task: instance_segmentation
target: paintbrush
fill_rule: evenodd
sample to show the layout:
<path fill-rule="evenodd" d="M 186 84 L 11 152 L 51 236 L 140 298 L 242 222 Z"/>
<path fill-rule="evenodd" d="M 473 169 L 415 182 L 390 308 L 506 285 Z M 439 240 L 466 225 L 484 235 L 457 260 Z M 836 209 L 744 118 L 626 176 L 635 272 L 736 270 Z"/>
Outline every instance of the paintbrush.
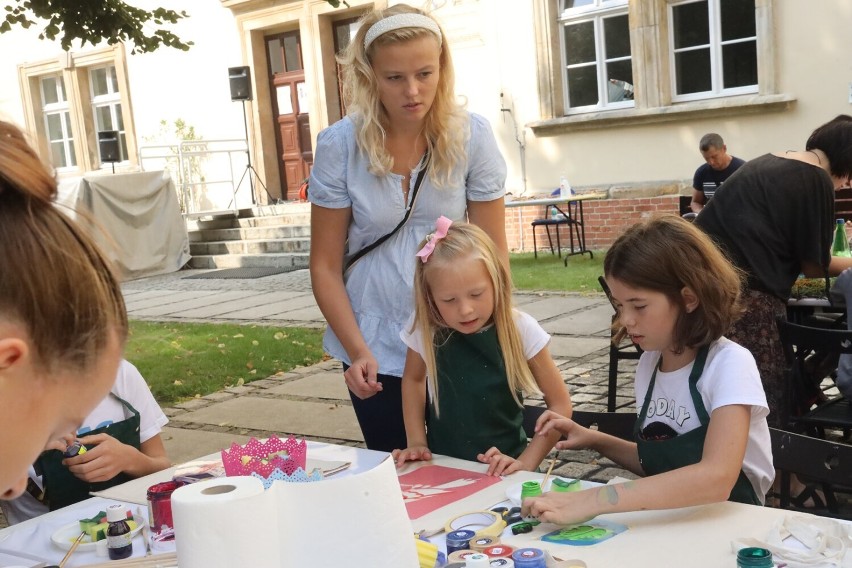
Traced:
<path fill-rule="evenodd" d="M 62 559 L 59 564 L 59 568 L 63 568 L 65 564 L 68 560 L 86 535 L 86 531 L 82 531 L 74 542 L 66 554 Z"/>
<path fill-rule="evenodd" d="M 544 478 L 541 483 L 541 488 L 542 492 L 546 492 L 546 484 L 553 469 L 557 458 L 553 458 L 550 460 L 550 464 Z"/>

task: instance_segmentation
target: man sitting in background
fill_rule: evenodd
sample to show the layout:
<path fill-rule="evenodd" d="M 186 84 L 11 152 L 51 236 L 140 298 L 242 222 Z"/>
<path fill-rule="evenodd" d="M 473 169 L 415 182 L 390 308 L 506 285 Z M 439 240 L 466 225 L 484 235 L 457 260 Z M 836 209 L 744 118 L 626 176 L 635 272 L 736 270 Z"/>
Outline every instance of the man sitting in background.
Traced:
<path fill-rule="evenodd" d="M 721 136 L 715 133 L 707 133 L 700 139 L 699 149 L 706 163 L 700 166 L 695 172 L 693 182 L 693 194 L 690 209 L 697 215 L 713 196 L 718 187 L 740 167 L 746 162 L 728 154 L 726 146 Z"/>

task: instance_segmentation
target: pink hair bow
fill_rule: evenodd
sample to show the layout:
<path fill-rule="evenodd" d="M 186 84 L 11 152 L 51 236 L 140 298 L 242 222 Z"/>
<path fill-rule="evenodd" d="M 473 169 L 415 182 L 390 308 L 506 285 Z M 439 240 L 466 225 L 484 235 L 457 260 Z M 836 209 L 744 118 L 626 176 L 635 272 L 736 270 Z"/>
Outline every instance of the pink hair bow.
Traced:
<path fill-rule="evenodd" d="M 421 258 L 422 262 L 426 263 L 434 250 L 437 242 L 447 236 L 447 232 L 452 223 L 450 219 L 444 216 L 440 216 L 436 222 L 436 228 L 435 232 L 428 236 L 428 240 L 421 250 L 416 253 L 416 256 Z"/>

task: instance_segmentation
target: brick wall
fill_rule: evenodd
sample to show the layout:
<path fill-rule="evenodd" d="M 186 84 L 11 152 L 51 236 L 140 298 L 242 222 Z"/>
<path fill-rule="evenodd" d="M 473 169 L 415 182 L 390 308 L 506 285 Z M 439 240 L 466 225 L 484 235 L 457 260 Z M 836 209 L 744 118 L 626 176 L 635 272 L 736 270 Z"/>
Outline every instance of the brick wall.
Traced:
<path fill-rule="evenodd" d="M 591 200 L 583 202 L 587 248 L 593 250 L 602 250 L 609 247 L 615 239 L 625 228 L 655 214 L 668 213 L 679 214 L 679 195 L 672 194 L 660 196 L 617 199 Z M 506 232 L 510 251 L 529 252 L 533 251 L 532 221 L 543 216 L 545 212 L 542 206 L 506 208 Z M 546 227 L 536 227 L 536 243 L 539 250 L 548 250 Z M 562 248 L 568 248 L 569 241 L 567 227 L 563 225 L 560 229 Z M 551 227 L 551 234 L 555 237 L 555 227 Z"/>

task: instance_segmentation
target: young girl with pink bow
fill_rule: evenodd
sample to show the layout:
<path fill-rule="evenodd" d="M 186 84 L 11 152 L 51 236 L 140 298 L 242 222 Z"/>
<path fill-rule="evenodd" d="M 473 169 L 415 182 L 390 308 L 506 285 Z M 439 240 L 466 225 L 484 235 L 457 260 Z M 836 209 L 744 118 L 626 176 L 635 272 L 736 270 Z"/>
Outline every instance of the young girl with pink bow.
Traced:
<path fill-rule="evenodd" d="M 523 429 L 523 394 L 541 394 L 550 410 L 570 415 L 572 407 L 569 393 L 547 349 L 551 338 L 532 317 L 513 308 L 511 276 L 492 241 L 482 229 L 467 223 L 454 223 L 445 217 L 440 217 L 435 232 L 422 243 L 415 271 L 415 311 L 413 323 L 400 333 L 408 349 L 402 381 L 403 408 L 408 448 L 394 450 L 393 456 L 399 466 L 408 461 L 431 459 L 432 452 L 489 464 L 488 474 L 502 475 L 521 470 L 535 470 L 559 438 L 558 434 L 535 437 L 529 444 Z"/>

